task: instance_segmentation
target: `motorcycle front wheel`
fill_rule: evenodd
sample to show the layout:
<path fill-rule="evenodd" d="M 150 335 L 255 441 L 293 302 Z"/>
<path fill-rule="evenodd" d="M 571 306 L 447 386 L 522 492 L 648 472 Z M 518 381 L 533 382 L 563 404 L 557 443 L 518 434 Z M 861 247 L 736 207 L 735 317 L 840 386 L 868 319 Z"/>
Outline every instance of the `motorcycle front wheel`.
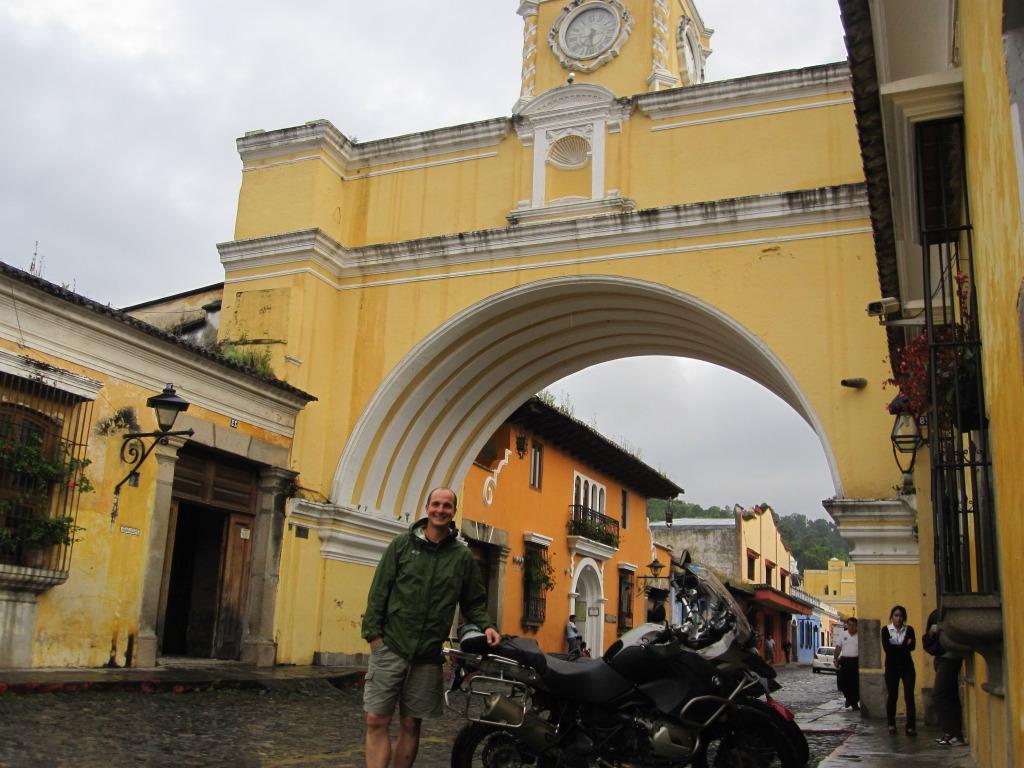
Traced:
<path fill-rule="evenodd" d="M 462 728 L 457 735 L 452 748 L 451 759 L 451 768 L 520 768 L 524 765 L 532 765 L 536 762 L 533 757 L 525 754 L 511 731 L 495 726 L 471 722 Z"/>
<path fill-rule="evenodd" d="M 728 721 L 717 728 L 702 735 L 703 742 L 692 762 L 693 768 L 800 768 L 804 763 L 799 758 L 796 750 L 785 733 L 774 725 L 768 717 L 749 711 L 733 714 Z"/>

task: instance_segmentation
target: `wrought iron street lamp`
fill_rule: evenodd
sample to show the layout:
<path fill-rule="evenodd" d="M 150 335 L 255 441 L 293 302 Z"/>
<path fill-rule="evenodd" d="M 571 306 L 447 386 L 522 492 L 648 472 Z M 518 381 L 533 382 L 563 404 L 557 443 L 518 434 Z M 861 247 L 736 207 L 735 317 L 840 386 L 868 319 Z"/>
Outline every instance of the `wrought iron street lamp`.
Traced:
<path fill-rule="evenodd" d="M 638 577 L 640 591 L 645 591 L 651 587 L 656 580 L 660 579 L 660 574 L 665 566 L 655 557 L 651 563 L 646 566 L 651 575 L 647 576 L 642 575 Z"/>
<path fill-rule="evenodd" d="M 176 393 L 172 384 L 168 383 L 160 394 L 152 396 L 147 400 L 147 406 L 154 410 L 159 428 L 157 431 L 143 433 L 131 432 L 124 435 L 121 450 L 121 461 L 132 465 L 128 473 L 114 488 L 114 503 L 111 518 L 116 518 L 119 494 L 122 486 L 137 476 L 139 468 L 157 445 L 166 442 L 167 437 L 178 436 L 191 436 L 195 433 L 193 429 L 173 431 L 173 427 L 178 414 L 187 410 L 190 404 Z M 147 447 L 143 438 L 154 438 Z"/>
<path fill-rule="evenodd" d="M 896 396 L 888 407 L 889 412 L 894 415 L 894 422 L 891 433 L 891 439 L 894 458 L 903 475 L 903 482 L 902 489 L 904 493 L 913 493 L 913 471 L 916 460 L 916 453 L 925 441 L 923 437 L 918 419 L 910 410 L 907 399 L 901 394 Z"/>

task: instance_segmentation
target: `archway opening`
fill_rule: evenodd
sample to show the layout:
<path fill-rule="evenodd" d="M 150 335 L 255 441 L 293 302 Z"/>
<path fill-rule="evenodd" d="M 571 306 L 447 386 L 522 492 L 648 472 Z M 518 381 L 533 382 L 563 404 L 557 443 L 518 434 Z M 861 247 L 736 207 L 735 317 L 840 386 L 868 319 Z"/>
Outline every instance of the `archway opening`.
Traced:
<path fill-rule="evenodd" d="M 796 381 L 762 340 L 719 310 L 694 297 L 658 284 L 609 276 L 545 279 L 494 295 L 456 315 L 419 343 L 390 373 L 364 411 L 345 448 L 335 474 L 330 498 L 338 505 L 394 514 L 417 507 L 431 486 L 458 485 L 482 445 L 516 407 L 543 387 L 590 366 L 623 358 L 653 355 L 692 358 L 727 368 L 762 385 L 792 408 L 818 436 L 837 494 L 843 495 L 836 464 L 822 426 Z"/>

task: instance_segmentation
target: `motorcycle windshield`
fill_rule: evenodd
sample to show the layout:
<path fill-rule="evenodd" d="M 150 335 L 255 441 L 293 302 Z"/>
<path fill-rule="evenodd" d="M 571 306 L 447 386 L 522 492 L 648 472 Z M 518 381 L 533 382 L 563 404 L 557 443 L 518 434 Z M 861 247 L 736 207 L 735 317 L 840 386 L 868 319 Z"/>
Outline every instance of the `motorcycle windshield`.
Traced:
<path fill-rule="evenodd" d="M 685 567 L 698 581 L 697 589 L 700 594 L 699 602 L 701 617 L 704 621 L 713 623 L 722 620 L 726 614 L 731 614 L 734 620 L 735 641 L 742 646 L 752 637 L 752 629 L 743 611 L 735 599 L 714 573 L 702 565 L 690 562 Z"/>

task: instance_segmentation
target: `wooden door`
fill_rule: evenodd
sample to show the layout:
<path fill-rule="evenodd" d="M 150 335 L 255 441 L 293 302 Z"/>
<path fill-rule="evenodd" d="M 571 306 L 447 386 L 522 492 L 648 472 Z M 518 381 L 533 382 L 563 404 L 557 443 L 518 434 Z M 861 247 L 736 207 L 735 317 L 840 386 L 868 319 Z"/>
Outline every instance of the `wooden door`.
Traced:
<path fill-rule="evenodd" d="M 251 561 L 254 516 L 241 513 L 233 513 L 228 517 L 224 539 L 215 640 L 214 657 L 222 659 L 236 659 L 240 656 Z"/>

